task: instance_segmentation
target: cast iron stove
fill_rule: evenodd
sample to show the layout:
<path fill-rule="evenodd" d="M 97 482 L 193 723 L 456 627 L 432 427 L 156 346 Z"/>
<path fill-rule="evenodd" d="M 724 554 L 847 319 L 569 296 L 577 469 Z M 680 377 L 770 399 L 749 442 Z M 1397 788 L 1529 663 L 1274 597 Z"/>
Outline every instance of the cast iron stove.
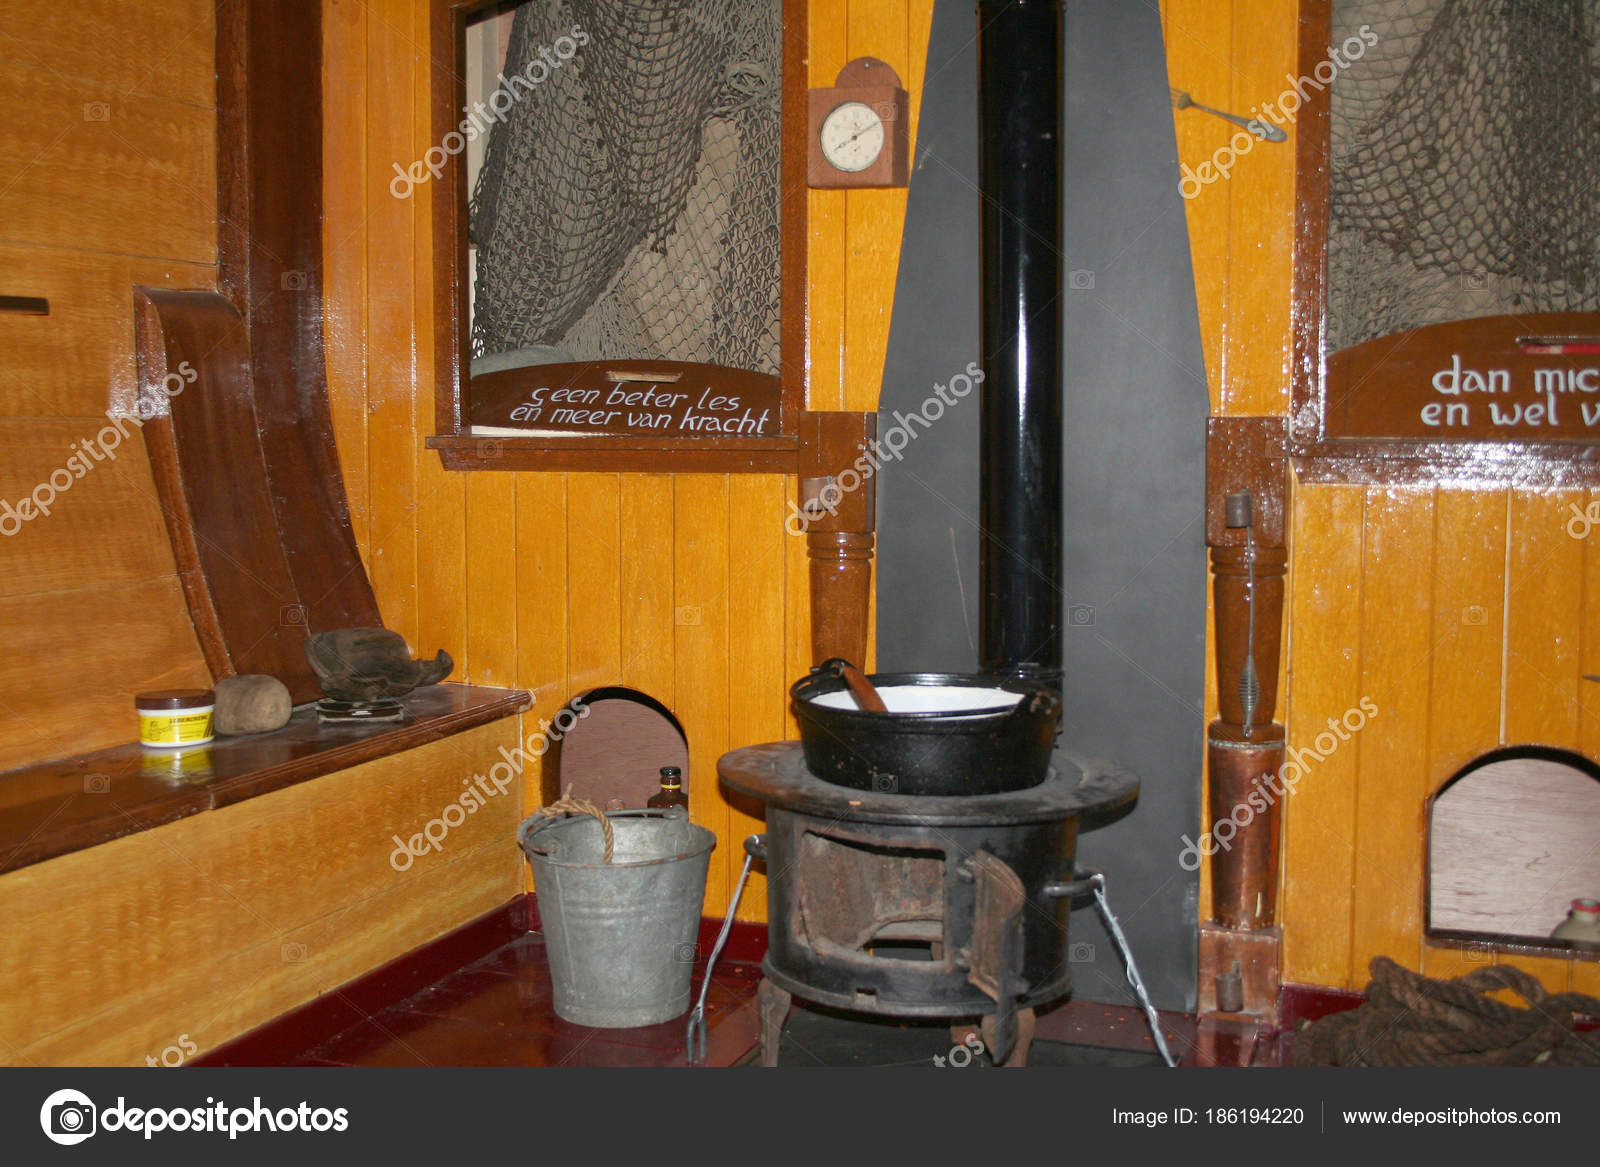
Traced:
<path fill-rule="evenodd" d="M 1036 1006 L 1066 997 L 1072 988 L 1067 939 L 1071 902 L 1091 889 L 1091 875 L 1073 867 L 1079 817 L 1112 811 L 1134 800 L 1139 780 L 1117 764 L 1060 755 L 1046 780 L 1029 788 L 983 795 L 910 795 L 854 789 L 824 781 L 806 770 L 799 743 L 771 743 L 733 751 L 718 762 L 724 785 L 766 803 L 767 831 L 745 843 L 768 873 L 768 947 L 759 994 L 763 1065 L 776 1065 L 779 1036 L 794 995 L 820 1005 L 860 1013 L 906 1018 L 980 1019 L 984 1045 L 995 1064 L 1024 1065 Z"/>

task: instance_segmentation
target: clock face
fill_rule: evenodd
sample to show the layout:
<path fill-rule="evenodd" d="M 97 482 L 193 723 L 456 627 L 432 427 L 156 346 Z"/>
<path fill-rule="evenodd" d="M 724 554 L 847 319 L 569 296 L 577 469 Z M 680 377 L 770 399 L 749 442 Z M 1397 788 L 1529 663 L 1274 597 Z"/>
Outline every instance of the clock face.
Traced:
<path fill-rule="evenodd" d="M 819 134 L 821 152 L 828 163 L 840 171 L 854 173 L 866 170 L 878 159 L 885 145 L 885 128 L 882 118 L 868 105 L 859 101 L 849 101 L 841 104 L 829 112 L 822 122 Z"/>

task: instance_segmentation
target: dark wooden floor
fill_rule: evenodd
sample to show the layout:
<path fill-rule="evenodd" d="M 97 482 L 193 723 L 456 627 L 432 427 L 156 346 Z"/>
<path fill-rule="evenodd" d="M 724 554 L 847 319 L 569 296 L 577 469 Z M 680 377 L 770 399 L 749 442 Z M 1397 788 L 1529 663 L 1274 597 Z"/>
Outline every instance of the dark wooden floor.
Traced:
<path fill-rule="evenodd" d="M 686 1016 L 642 1029 L 599 1029 L 572 1024 L 556 1016 L 546 950 L 533 897 L 522 897 L 191 1061 L 196 1066 L 569 1066 L 664 1067 L 685 1065 Z M 952 1047 L 949 1025 L 834 1014 L 797 1000 L 780 1045 L 781 1065 L 888 1066 L 985 1064 Z M 1145 1018 L 1137 1008 L 1067 1000 L 1040 1011 L 1031 1065 L 1111 1067 L 1158 1065 Z M 766 936 L 763 926 L 739 924 L 732 930 L 708 995 L 705 1066 L 731 1066 L 757 1062 L 760 1029 L 755 999 Z M 1161 1019 L 1168 1043 L 1183 1064 L 1201 1064 L 1194 1016 L 1163 1012 Z M 1220 1064 L 1247 1065 L 1278 1050 L 1231 1033 L 1210 1052 Z M 692 985 L 697 995 L 703 976 L 703 955 L 713 948 L 721 920 L 701 921 Z"/>
<path fill-rule="evenodd" d="M 385 1066 L 589 1066 L 654 1067 L 685 1065 L 686 1018 L 636 1029 L 597 1029 L 567 1023 L 553 1012 L 549 971 L 542 938 L 530 932 L 425 989 L 308 1048 L 292 1065 Z M 729 1066 L 744 1060 L 756 1049 L 760 1032 L 753 999 L 761 972 L 757 965 L 720 961 L 707 1001 L 707 1066 Z M 698 996 L 703 968 L 697 966 L 692 986 Z"/>

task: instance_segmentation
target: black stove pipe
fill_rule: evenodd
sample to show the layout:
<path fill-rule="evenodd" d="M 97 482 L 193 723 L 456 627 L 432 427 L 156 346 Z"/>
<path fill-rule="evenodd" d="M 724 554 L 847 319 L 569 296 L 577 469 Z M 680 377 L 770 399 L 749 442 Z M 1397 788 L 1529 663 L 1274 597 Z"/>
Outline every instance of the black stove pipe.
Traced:
<path fill-rule="evenodd" d="M 985 373 L 981 396 L 981 668 L 987 673 L 1014 676 L 1058 687 L 1062 668 L 1062 268 L 1061 221 L 1062 0 L 979 0 L 979 177 L 981 193 L 981 363 Z"/>

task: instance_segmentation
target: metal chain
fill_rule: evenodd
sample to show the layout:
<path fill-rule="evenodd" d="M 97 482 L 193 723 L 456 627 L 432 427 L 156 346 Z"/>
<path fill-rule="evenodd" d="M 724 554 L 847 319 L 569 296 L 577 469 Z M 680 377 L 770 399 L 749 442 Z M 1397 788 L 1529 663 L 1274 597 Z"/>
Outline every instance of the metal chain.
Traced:
<path fill-rule="evenodd" d="M 705 1016 L 705 1005 L 715 965 L 718 958 L 731 931 L 735 913 L 743 892 L 754 858 L 747 852 L 742 871 L 729 904 L 722 927 L 706 965 L 698 1000 L 688 1019 L 686 1037 L 686 1059 L 689 1064 L 697 1064 L 705 1055 L 706 1039 Z"/>
<path fill-rule="evenodd" d="M 1177 1063 L 1170 1052 L 1162 1033 L 1159 1017 L 1150 1000 L 1137 968 L 1135 958 L 1117 919 L 1111 910 L 1106 890 L 1106 876 L 1097 871 L 1091 878 L 1096 906 L 1124 960 L 1127 978 L 1146 1016 L 1156 1046 L 1169 1068 L 1177 1068 Z"/>

